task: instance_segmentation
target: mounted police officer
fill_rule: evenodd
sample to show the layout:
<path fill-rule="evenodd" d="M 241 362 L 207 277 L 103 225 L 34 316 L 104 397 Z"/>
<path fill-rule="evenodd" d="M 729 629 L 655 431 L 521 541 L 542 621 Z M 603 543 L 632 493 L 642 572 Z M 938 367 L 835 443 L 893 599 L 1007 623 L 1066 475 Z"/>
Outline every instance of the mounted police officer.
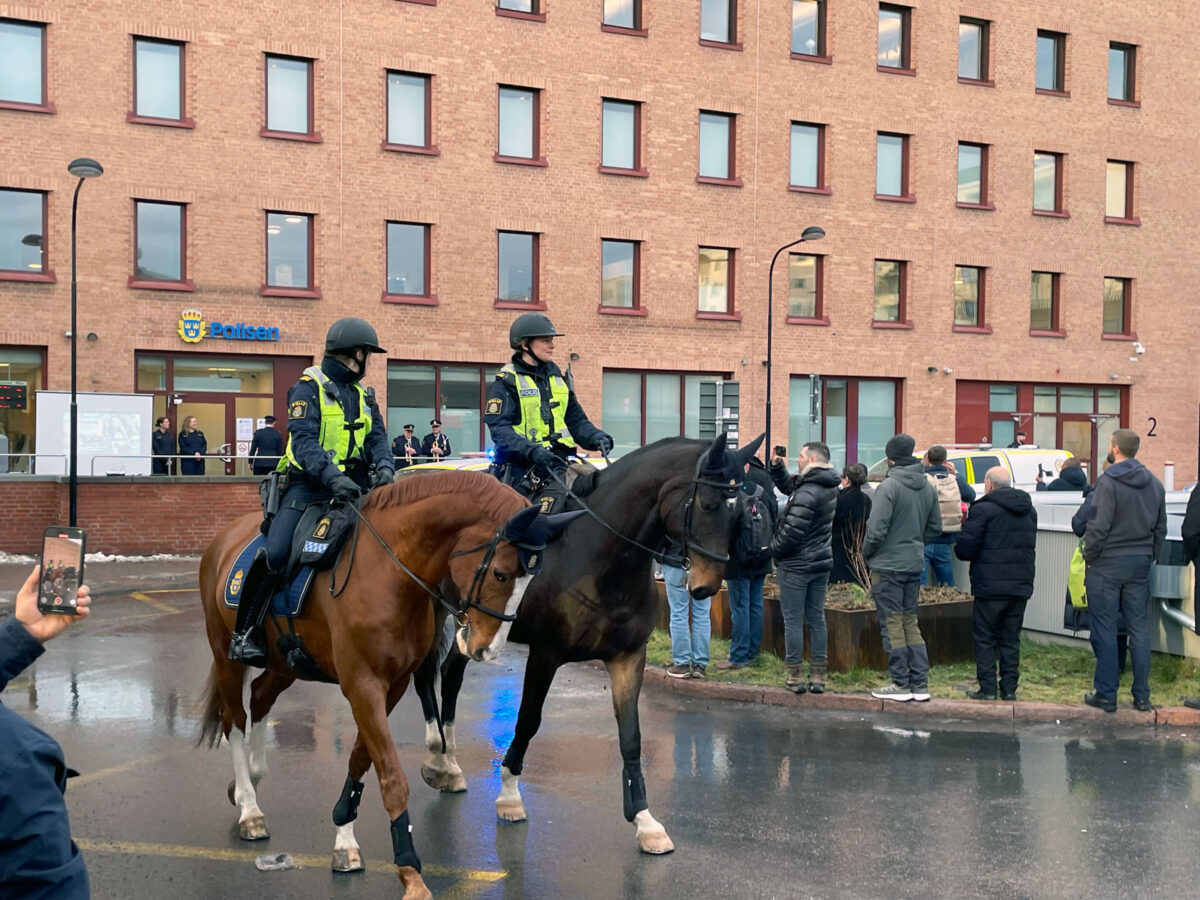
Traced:
<path fill-rule="evenodd" d="M 564 470 L 577 445 L 606 453 L 615 446 L 611 436 L 593 425 L 577 400 L 571 385 L 554 362 L 554 338 L 560 336 L 547 316 L 537 313 L 525 313 L 515 320 L 510 329 L 510 345 L 514 351 L 510 362 L 501 369 L 490 389 L 484 412 L 484 422 L 488 425 L 496 456 L 492 472 L 527 496 L 537 489 L 536 482 L 548 481 L 551 473 Z"/>
<path fill-rule="evenodd" d="M 277 470 L 289 482 L 267 532 L 265 555 L 261 550 L 247 579 L 229 649 L 229 658 L 261 666 L 267 661 L 260 626 L 269 599 L 288 562 L 296 526 L 309 504 L 332 500 L 352 503 L 370 488 L 394 481 L 394 466 L 382 417 L 372 391 L 360 386 L 370 354 L 384 352 L 371 325 L 359 318 L 343 318 L 334 323 L 328 331 L 322 365 L 309 367 L 288 392 L 288 443 Z"/>

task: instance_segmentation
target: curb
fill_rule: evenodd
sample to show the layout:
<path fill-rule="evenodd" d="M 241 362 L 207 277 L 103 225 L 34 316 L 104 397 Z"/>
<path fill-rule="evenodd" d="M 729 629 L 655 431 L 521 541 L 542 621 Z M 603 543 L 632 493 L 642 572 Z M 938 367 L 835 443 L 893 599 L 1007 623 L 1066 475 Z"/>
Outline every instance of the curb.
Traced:
<path fill-rule="evenodd" d="M 763 704 L 767 706 L 897 713 L 943 717 L 1034 722 L 1074 722 L 1107 723 L 1129 726 L 1200 726 L 1200 710 L 1183 707 L 1157 707 L 1148 714 L 1127 707 L 1110 714 L 1087 706 L 1017 701 L 1013 702 L 934 699 L 927 702 L 891 702 L 874 698 L 868 694 L 808 693 L 797 695 L 782 687 L 748 685 L 704 679 L 680 679 L 669 677 L 662 668 L 646 666 L 644 684 L 692 698 Z"/>

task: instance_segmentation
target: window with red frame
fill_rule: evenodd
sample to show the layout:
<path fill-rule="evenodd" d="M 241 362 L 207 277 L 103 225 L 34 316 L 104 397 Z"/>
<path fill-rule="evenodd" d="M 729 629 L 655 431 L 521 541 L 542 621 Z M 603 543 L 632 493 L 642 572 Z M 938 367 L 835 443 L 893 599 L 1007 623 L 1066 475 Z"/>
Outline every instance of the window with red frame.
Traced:
<path fill-rule="evenodd" d="M 799 190 L 810 191 L 827 191 L 825 173 L 825 125 L 801 122 L 791 122 L 790 164 L 789 187 Z"/>
<path fill-rule="evenodd" d="M 47 192 L 18 189 L 0 188 L 0 249 L 0 280 L 53 281 L 54 277 L 49 268 L 48 244 L 46 227 L 48 196 Z"/>
<path fill-rule="evenodd" d="M 957 204 L 961 206 L 974 207 L 991 207 L 988 189 L 988 145 L 960 142 L 958 146 L 957 177 Z"/>
<path fill-rule="evenodd" d="M 908 7 L 880 3 L 878 14 L 877 68 L 884 70 L 911 72 L 911 20 L 912 10 Z"/>
<path fill-rule="evenodd" d="M 1137 222 L 1134 215 L 1134 163 L 1116 160 L 1108 160 L 1106 168 L 1106 221 L 1124 224 Z"/>
<path fill-rule="evenodd" d="M 735 252 L 732 248 L 701 247 L 698 252 L 698 314 L 734 315 L 734 260 Z"/>
<path fill-rule="evenodd" d="M 261 132 L 262 136 L 301 139 L 320 139 L 314 129 L 313 60 L 302 58 L 266 54 L 265 59 L 266 85 L 266 123 Z"/>
<path fill-rule="evenodd" d="M 540 153 L 540 90 L 500 84 L 498 94 L 498 144 L 495 159 L 500 162 L 544 163 Z"/>
<path fill-rule="evenodd" d="M 965 17 L 961 17 L 959 23 L 958 77 L 960 81 L 975 82 L 989 82 L 989 36 L 989 21 Z"/>
<path fill-rule="evenodd" d="M 972 266 L 956 266 L 954 273 L 954 327 L 959 328 L 979 329 L 985 327 L 985 300 L 986 268 Z"/>
<path fill-rule="evenodd" d="M 642 30 L 642 0 L 604 0 L 602 19 L 602 25 L 612 29 L 617 29 L 629 31 L 637 31 Z"/>
<path fill-rule="evenodd" d="M 1108 335 L 1129 335 L 1133 333 L 1131 317 L 1132 280 L 1127 278 L 1105 277 L 1103 285 L 1103 334 Z"/>
<path fill-rule="evenodd" d="M 128 119 L 149 124 L 192 125 L 192 121 L 185 116 L 185 45 L 179 42 L 139 37 L 133 38 L 134 107 Z"/>
<path fill-rule="evenodd" d="M 391 297 L 416 298 L 429 298 L 431 294 L 429 283 L 430 253 L 430 228 L 428 224 L 405 222 L 388 222 L 386 227 L 387 249 L 385 294 Z"/>
<path fill-rule="evenodd" d="M 1111 42 L 1109 46 L 1108 63 L 1108 84 L 1107 95 L 1110 102 L 1118 104 L 1136 104 L 1136 46 L 1130 44 Z"/>
<path fill-rule="evenodd" d="M 911 190 L 909 176 L 910 135 L 879 132 L 877 138 L 876 199 L 910 200 L 914 199 Z"/>
<path fill-rule="evenodd" d="M 873 321 L 877 324 L 907 324 L 906 294 L 907 261 L 877 259 L 874 263 L 874 292 Z"/>
<path fill-rule="evenodd" d="M 1036 61 L 1035 88 L 1038 92 L 1065 94 L 1065 56 L 1066 34 L 1043 30 L 1038 30 L 1036 45 Z"/>
<path fill-rule="evenodd" d="M 602 100 L 602 142 L 601 169 L 614 174 L 643 172 L 641 157 L 641 103 L 607 98 Z"/>
<path fill-rule="evenodd" d="M 497 306 L 540 306 L 539 285 L 539 235 L 535 233 L 507 231 L 499 231 L 497 243 Z"/>
<path fill-rule="evenodd" d="M 601 309 L 639 310 L 640 306 L 640 241 L 602 239 L 601 244 Z"/>
<path fill-rule="evenodd" d="M 432 150 L 431 132 L 432 128 L 432 77 L 426 74 L 401 71 L 388 71 L 387 75 L 386 98 L 386 130 L 385 147 L 392 149 Z"/>
<path fill-rule="evenodd" d="M 824 319 L 823 302 L 823 257 L 819 255 L 798 253 L 790 253 L 788 261 L 788 320 L 794 322 L 819 321 Z"/>
<path fill-rule="evenodd" d="M 700 37 L 701 44 L 718 45 L 737 45 L 737 0 L 701 0 Z"/>
<path fill-rule="evenodd" d="M 1033 209 L 1035 213 L 1050 214 L 1065 214 L 1063 199 L 1063 154 L 1035 150 L 1034 157 L 1034 172 Z"/>
<path fill-rule="evenodd" d="M 1030 315 L 1030 331 L 1036 333 L 1048 333 L 1052 336 L 1061 331 L 1060 320 L 1060 273 L 1033 271 L 1031 278 Z"/>
<path fill-rule="evenodd" d="M 730 184 L 741 183 L 735 176 L 736 156 L 736 138 L 735 115 L 701 110 L 699 117 L 699 155 L 698 180 L 709 183 Z"/>
<path fill-rule="evenodd" d="M 46 77 L 47 61 L 47 26 L 41 23 L 4 18 L 0 18 L 0 107 L 42 112 L 54 112 L 47 99 Z"/>
<path fill-rule="evenodd" d="M 187 281 L 186 204 L 155 201 L 135 200 L 135 251 L 134 270 L 129 286 L 190 287 Z"/>
<path fill-rule="evenodd" d="M 792 29 L 791 54 L 793 58 L 807 58 L 825 61 L 828 56 L 826 49 L 826 0 L 792 0 Z"/>
<path fill-rule="evenodd" d="M 289 212 L 267 211 L 266 216 L 266 276 L 263 293 L 289 295 L 293 292 L 302 292 L 305 297 L 314 293 L 313 237 L 313 215 Z"/>

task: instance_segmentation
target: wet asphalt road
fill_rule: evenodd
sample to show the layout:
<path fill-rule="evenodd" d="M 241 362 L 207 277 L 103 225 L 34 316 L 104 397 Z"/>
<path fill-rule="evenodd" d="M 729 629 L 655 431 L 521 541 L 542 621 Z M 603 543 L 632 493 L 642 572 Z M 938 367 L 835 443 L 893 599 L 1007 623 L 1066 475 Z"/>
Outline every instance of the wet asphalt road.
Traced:
<path fill-rule="evenodd" d="M 1021 725 L 777 708 L 703 701 L 647 690 L 640 705 L 650 811 L 665 824 L 678 849 L 669 857 L 643 857 L 621 812 L 616 731 L 604 671 L 578 665 L 559 672 L 521 781 L 529 822 L 499 826 L 493 814 L 500 758 L 508 745 L 519 699 L 524 648 L 510 648 L 501 666 L 469 666 L 458 721 L 459 758 L 471 786 L 467 794 L 439 796 L 420 780 L 424 725 L 416 697 L 406 695 L 389 720 L 412 788 L 413 837 L 435 897 L 492 898 L 893 897 L 1194 896 L 1200 872 L 1195 843 L 1200 797 L 1200 745 L 1194 735 L 1088 726 Z M 54 735 L 81 776 L 67 790 L 74 834 L 85 849 L 95 897 L 398 897 L 386 818 L 373 776 L 369 775 L 356 831 L 370 870 L 359 875 L 333 875 L 327 868 L 334 832 L 330 819 L 355 731 L 347 704 L 334 686 L 296 684 L 277 703 L 268 745 L 271 771 L 258 791 L 273 836 L 251 846 L 238 840 L 225 789 L 233 773 L 228 748 L 195 748 L 195 702 L 211 662 L 195 590 L 151 593 L 153 576 L 138 584 L 94 566 L 88 578 L 98 596 L 89 623 L 51 644 L 46 655 L 2 695 L 5 703 Z M 251 860 L 266 852 L 291 852 L 303 865 L 294 871 L 258 872 Z M 13 584 L 15 568 L 0 565 L 0 596 Z"/>

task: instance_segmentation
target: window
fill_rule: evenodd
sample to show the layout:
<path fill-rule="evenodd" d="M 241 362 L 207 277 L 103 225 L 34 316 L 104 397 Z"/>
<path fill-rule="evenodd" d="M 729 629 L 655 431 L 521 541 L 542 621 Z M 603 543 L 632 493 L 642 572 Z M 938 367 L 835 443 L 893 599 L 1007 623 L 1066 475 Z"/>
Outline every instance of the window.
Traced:
<path fill-rule="evenodd" d="M 423 150 L 436 151 L 431 142 L 431 121 L 432 78 L 428 75 L 407 72 L 389 71 L 387 75 L 387 86 L 386 135 L 384 147 L 388 149 Z"/>
<path fill-rule="evenodd" d="M 877 67 L 884 70 L 890 70 L 912 73 L 910 54 L 911 44 L 911 8 L 880 3 L 878 17 Z"/>
<path fill-rule="evenodd" d="M 1038 91 L 1052 93 L 1065 93 L 1065 47 L 1066 35 L 1061 33 L 1039 30 L 1037 34 L 1036 51 L 1036 68 L 1035 87 Z"/>
<path fill-rule="evenodd" d="M 894 199 L 913 200 L 909 184 L 909 136 L 896 134 L 877 133 L 877 142 L 876 199 Z"/>
<path fill-rule="evenodd" d="M 741 180 L 735 178 L 736 141 L 735 124 L 735 117 L 730 114 L 701 111 L 699 129 L 699 167 L 698 180 L 719 183 L 741 185 Z"/>
<path fill-rule="evenodd" d="M 603 239 L 601 243 L 601 311 L 629 310 L 634 311 L 640 309 L 640 243 L 635 241 L 613 240 Z"/>
<path fill-rule="evenodd" d="M 791 377 L 789 387 L 788 439 L 790 448 L 799 448 L 809 440 L 821 440 L 828 444 L 835 469 L 857 462 L 870 466 L 883 461 L 886 442 L 902 428 L 899 420 L 901 381 L 803 375 Z"/>
<path fill-rule="evenodd" d="M 1106 222 L 1125 224 L 1140 224 L 1134 215 L 1134 163 L 1108 159 L 1106 175 Z"/>
<path fill-rule="evenodd" d="M 641 166 L 640 147 L 641 103 L 604 99 L 602 103 L 602 145 L 601 170 L 630 174 L 646 174 Z"/>
<path fill-rule="evenodd" d="M 959 35 L 958 78 L 965 81 L 989 82 L 989 25 L 987 21 L 960 17 Z"/>
<path fill-rule="evenodd" d="M 0 107 L 23 109 L 32 111 L 53 112 L 53 107 L 47 102 L 46 89 L 46 26 L 42 24 L 0 18 Z"/>
<path fill-rule="evenodd" d="M 512 162 L 530 164 L 545 164 L 545 159 L 540 157 L 539 98 L 539 91 L 531 89 L 503 86 L 499 87 L 498 138 L 498 149 L 495 159 L 501 162 Z"/>
<path fill-rule="evenodd" d="M 988 193 L 988 149 L 986 145 L 966 143 L 959 143 L 958 148 L 957 179 L 957 202 L 959 206 L 994 208 L 990 201 Z"/>
<path fill-rule="evenodd" d="M 195 124 L 184 116 L 185 94 L 184 47 L 182 43 L 134 37 L 134 109 L 127 117 L 129 121 L 144 122 L 148 124 L 173 124 L 191 127 Z"/>
<path fill-rule="evenodd" d="M 182 204 L 135 200 L 135 233 L 136 237 L 134 271 L 129 281 L 130 287 L 148 287 L 193 288 L 186 275 L 186 206 Z"/>
<path fill-rule="evenodd" d="M 1103 285 L 1103 334 L 1108 335 L 1132 336 L 1131 317 L 1131 279 L 1105 277 Z"/>
<path fill-rule="evenodd" d="M 539 283 L 538 235 L 534 233 L 505 231 L 498 231 L 498 262 L 497 305 L 517 304 L 521 306 L 540 305 L 539 294 Z"/>
<path fill-rule="evenodd" d="M 821 60 L 828 60 L 826 45 L 826 15 L 825 0 L 792 0 L 792 39 L 791 50 L 792 56 Z"/>
<path fill-rule="evenodd" d="M 1108 65 L 1108 85 L 1107 96 L 1109 101 L 1119 104 L 1137 105 L 1135 90 L 1136 80 L 1136 46 L 1113 42 L 1109 44 Z"/>
<path fill-rule="evenodd" d="M 402 222 L 387 222 L 386 227 L 387 250 L 386 265 L 387 272 L 384 299 L 401 298 L 408 300 L 437 300 L 431 294 L 429 287 L 430 247 L 430 227 L 426 224 Z"/>
<path fill-rule="evenodd" d="M 54 276 L 48 266 L 46 222 L 47 214 L 47 196 L 46 192 L 8 189 L 0 189 L 0 280 L 55 281 Z"/>
<path fill-rule="evenodd" d="M 823 312 L 823 257 L 818 255 L 797 253 L 790 253 L 788 261 L 788 317 L 789 321 L 828 321 Z"/>
<path fill-rule="evenodd" d="M 698 317 L 712 316 L 725 317 L 734 315 L 734 250 L 728 248 L 700 247 L 698 259 Z"/>
<path fill-rule="evenodd" d="M 977 331 L 982 330 L 991 331 L 985 325 L 984 313 L 986 270 L 980 267 L 956 266 L 954 273 L 954 328 Z"/>
<path fill-rule="evenodd" d="M 605 430 L 614 437 L 614 456 L 622 455 L 662 438 L 682 435 L 697 438 L 710 434 L 715 423 L 712 419 L 702 420 L 700 409 L 702 385 L 722 380 L 726 375 L 700 373 L 696 374 L 605 370 L 602 376 L 602 420 Z"/>
<path fill-rule="evenodd" d="M 737 46 L 736 26 L 737 22 L 737 0 L 701 0 L 700 40 L 702 44 L 715 44 Z"/>
<path fill-rule="evenodd" d="M 640 31 L 642 27 L 642 0 L 604 0 L 602 27 L 611 30 Z"/>
<path fill-rule="evenodd" d="M 790 168 L 789 185 L 792 189 L 826 192 L 824 165 L 825 126 L 807 123 L 793 122 L 791 126 Z"/>
<path fill-rule="evenodd" d="M 269 295 L 319 297 L 320 293 L 314 288 L 313 265 L 313 216 L 307 214 L 267 211 L 266 216 L 266 280 L 262 293 Z"/>
<path fill-rule="evenodd" d="M 1060 275 L 1056 273 L 1033 271 L 1031 281 L 1030 318 L 1030 333 L 1061 334 L 1059 313 Z"/>
<path fill-rule="evenodd" d="M 261 132 L 262 136 L 319 140 L 321 136 L 313 131 L 313 61 L 308 59 L 266 55 L 267 123 Z"/>
<path fill-rule="evenodd" d="M 874 265 L 874 299 L 873 320 L 875 324 L 886 324 L 907 325 L 906 312 L 906 262 L 902 261 L 876 259 Z"/>
<path fill-rule="evenodd" d="M 497 15 L 514 18 L 518 18 L 536 21 L 545 21 L 545 14 L 541 10 L 541 0 L 496 0 L 495 10 Z"/>
<path fill-rule="evenodd" d="M 486 449 L 490 441 L 481 413 L 486 402 L 487 394 L 499 371 L 498 367 L 485 364 L 434 364 L 404 361 L 387 363 L 387 419 L 389 440 L 399 435 L 404 423 L 416 423 L 418 440 L 429 431 L 428 422 L 435 417 L 442 422 L 442 431 L 449 439 L 453 453 L 477 453 Z"/>
<path fill-rule="evenodd" d="M 1034 152 L 1034 194 L 1033 207 L 1035 214 L 1066 214 L 1063 204 L 1063 158 L 1061 154 L 1038 151 Z"/>

